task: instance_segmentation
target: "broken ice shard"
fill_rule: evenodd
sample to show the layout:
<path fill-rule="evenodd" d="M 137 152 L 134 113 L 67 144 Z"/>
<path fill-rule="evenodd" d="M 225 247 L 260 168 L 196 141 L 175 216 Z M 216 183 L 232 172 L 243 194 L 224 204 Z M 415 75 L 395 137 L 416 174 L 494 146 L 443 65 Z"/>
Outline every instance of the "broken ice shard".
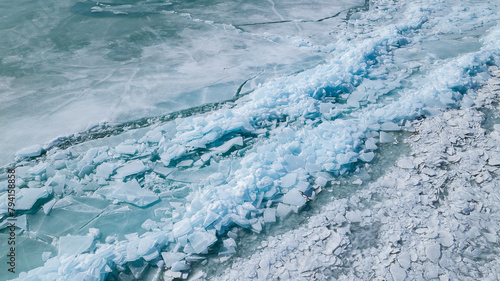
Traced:
<path fill-rule="evenodd" d="M 217 240 L 216 236 L 204 230 L 197 230 L 188 236 L 188 239 L 195 252 L 199 254 L 207 250 L 209 246 L 210 246 L 216 242 Z"/>
<path fill-rule="evenodd" d="M 283 196 L 283 203 L 296 206 L 300 208 L 301 207 L 306 204 L 306 200 L 302 194 L 298 189 L 293 189 Z"/>
<path fill-rule="evenodd" d="M 241 137 L 236 137 L 226 142 L 222 145 L 218 147 L 211 149 L 214 151 L 218 153 L 224 153 L 228 151 L 234 146 L 243 146 L 243 138 Z"/>
<path fill-rule="evenodd" d="M 59 255 L 75 255 L 80 254 L 90 249 L 94 241 L 94 237 L 89 235 L 87 236 L 73 236 L 69 235 L 65 236 L 59 238 Z"/>
<path fill-rule="evenodd" d="M 191 232 L 192 228 L 191 224 L 189 220 L 190 219 L 185 219 L 178 222 L 173 225 L 173 236 L 177 238 L 187 234 Z"/>
<path fill-rule="evenodd" d="M 15 205 L 17 210 L 30 210 L 35 204 L 39 199 L 48 197 L 49 196 L 49 192 L 48 192 L 46 187 L 41 187 L 43 188 L 27 188 L 21 189 L 17 195 Z"/>
<path fill-rule="evenodd" d="M 122 183 L 119 182 L 115 184 L 98 189 L 95 193 L 102 195 L 109 200 L 118 200 L 118 201 L 130 203 L 139 207 L 143 207 L 151 204 L 159 200 L 159 198 L 156 194 L 149 190 L 140 186 L 136 179 L 125 183 Z"/>
<path fill-rule="evenodd" d="M 24 158 L 34 157 L 38 156 L 42 154 L 43 150 L 42 146 L 38 145 L 32 145 L 34 146 L 27 147 L 20 150 L 16 152 L 16 156 Z"/>
<path fill-rule="evenodd" d="M 115 177 L 119 179 L 122 179 L 128 176 L 129 176 L 142 173 L 146 170 L 146 166 L 144 165 L 142 161 L 139 160 L 137 161 L 130 162 L 116 169 L 116 173 Z"/>

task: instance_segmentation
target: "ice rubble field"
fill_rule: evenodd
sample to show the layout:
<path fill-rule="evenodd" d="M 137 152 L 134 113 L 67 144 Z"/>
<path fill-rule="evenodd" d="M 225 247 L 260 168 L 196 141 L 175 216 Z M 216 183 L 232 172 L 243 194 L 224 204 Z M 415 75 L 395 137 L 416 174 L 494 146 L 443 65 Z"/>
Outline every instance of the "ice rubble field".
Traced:
<path fill-rule="evenodd" d="M 410 145 L 411 153 L 401 156 L 383 176 L 345 198 L 336 198 L 320 209 L 302 226 L 279 235 L 263 238 L 255 253 L 245 258 L 237 258 L 230 267 L 220 269 L 218 274 L 207 275 L 202 271 L 194 273 L 198 280 L 249 280 L 253 279 L 284 280 L 498 280 L 500 261 L 498 243 L 500 195 L 498 190 L 500 171 L 500 124 L 488 124 L 485 119 L 499 120 L 500 71 L 496 70 L 496 77 L 474 100 L 476 106 L 451 110 L 429 118 L 411 122 L 417 132 L 405 141 Z M 485 108 L 493 109 L 496 113 L 489 116 L 481 111 Z M 337 182 L 327 190 L 333 193 L 341 184 Z M 361 183 L 351 179 L 354 185 Z"/>
<path fill-rule="evenodd" d="M 321 46 L 320 51 L 329 52 L 332 58 L 326 63 L 294 75 L 274 79 L 258 87 L 251 93 L 220 109 L 197 116 L 182 118 L 141 131 L 128 140 L 117 137 L 105 146 L 96 143 L 45 152 L 43 146 L 37 145 L 17 151 L 18 190 L 16 204 L 22 237 L 33 246 L 30 253 L 40 252 L 45 264 L 20 275 L 18 280 L 78 280 L 187 278 L 192 264 L 214 256 L 231 256 L 236 252 L 237 228 L 244 228 L 259 233 L 269 224 L 286 221 L 287 214 L 297 212 L 339 176 L 363 170 L 376 160 L 379 143 L 394 143 L 392 132 L 403 130 L 413 132 L 412 121 L 421 116 L 433 117 L 451 108 L 468 108 L 478 104 L 478 89 L 490 78 L 488 65 L 498 64 L 500 29 L 498 25 L 499 6 L 493 1 L 458 2 L 454 1 L 373 1 L 368 11 L 361 11 L 352 16 L 343 32 L 332 43 Z M 350 271 L 335 274 L 344 249 L 349 247 L 348 233 L 342 222 L 347 202 L 340 200 L 326 209 L 327 215 L 339 219 L 333 227 L 316 234 L 321 240 L 331 239 L 323 254 L 314 253 L 318 264 L 333 271 L 315 277 L 348 276 L 364 279 L 372 276 L 354 275 L 355 268 L 378 266 L 377 276 L 397 280 L 405 279 L 410 263 L 415 274 L 425 271 L 425 278 L 437 277 L 445 265 L 436 263 L 441 256 L 454 255 L 452 246 L 457 240 L 457 249 L 474 250 L 466 245 L 467 236 L 436 235 L 439 218 L 429 212 L 428 227 L 424 240 L 406 233 L 417 248 L 413 253 L 410 245 L 398 246 L 398 229 L 387 229 L 381 241 L 396 243 L 395 249 L 385 243 L 382 253 L 369 247 L 351 252 L 353 262 Z M 367 223 L 366 217 L 383 218 L 372 214 L 380 210 L 393 214 L 405 207 L 413 191 L 410 187 L 407 194 L 401 189 L 401 196 L 391 197 L 395 206 L 374 205 L 372 210 L 348 211 L 345 216 L 349 223 Z M 240 269 L 248 278 L 273 279 L 286 273 L 273 271 L 264 258 L 269 253 L 263 252 L 250 261 L 235 261 L 235 268 L 259 264 L 260 270 L 254 270 L 256 266 Z M 396 170 L 388 173 L 387 178 L 415 177 L 414 162 L 402 159 L 397 164 L 409 174 Z M 425 195 L 435 190 L 433 170 L 429 170 L 419 187 Z M 477 272 L 494 279 L 496 258 L 492 263 L 482 263 Z M 295 239 L 289 238 L 269 249 L 281 253 L 282 246 L 293 251 Z M 5 220 L 7 194 L 0 197 L 0 206 Z M 461 275 L 459 266 L 450 269 L 449 277 Z M 381 183 L 377 190 L 395 187 L 388 183 Z M 487 239 L 496 239 L 495 227 L 488 226 L 492 233 Z M 228 269 L 225 279 L 232 280 L 236 275 Z M 285 271 L 295 267 L 293 263 L 283 262 Z M 304 247 L 319 240 L 304 238 Z M 489 158 L 490 166 L 498 165 L 498 158 Z M 433 159 L 437 151 L 421 152 Z M 455 194 L 451 190 L 448 196 L 469 196 L 461 192 Z M 479 123 L 473 115 L 463 120 Z M 392 259 L 380 256 L 400 253 Z M 206 276 L 200 270 L 194 279 Z M 446 224 L 451 229 L 454 223 L 451 218 Z M 7 188 L 5 180 L 0 186 L 5 192 Z M 470 212 L 480 207 L 469 205 Z M 475 266 L 467 259 L 462 264 Z M 373 192 L 371 186 L 363 194 Z M 482 253 L 473 252 L 474 259 Z M 482 183 L 477 173 L 474 179 Z"/>

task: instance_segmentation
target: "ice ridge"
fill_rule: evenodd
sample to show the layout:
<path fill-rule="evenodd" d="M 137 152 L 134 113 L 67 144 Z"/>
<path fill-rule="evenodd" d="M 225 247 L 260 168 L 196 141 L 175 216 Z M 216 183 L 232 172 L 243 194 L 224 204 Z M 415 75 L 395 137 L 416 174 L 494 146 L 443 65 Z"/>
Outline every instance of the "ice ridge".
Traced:
<path fill-rule="evenodd" d="M 299 210 L 325 186 L 332 175 L 343 175 L 366 162 L 373 162 L 378 143 L 393 142 L 390 132 L 405 128 L 406 121 L 453 107 L 470 106 L 475 89 L 488 77 L 486 65 L 497 62 L 499 53 L 500 28 L 495 26 L 483 37 L 481 49 L 447 59 L 439 59 L 428 65 L 424 58 L 413 68 L 399 61 L 406 53 L 400 51 L 418 47 L 424 36 L 431 36 L 444 20 L 446 15 L 437 16 L 450 4 L 445 1 L 434 3 L 419 1 L 408 3 L 391 3 L 390 9 L 403 11 L 394 19 L 389 19 L 386 26 L 348 36 L 348 40 L 336 42 L 330 62 L 298 74 L 270 81 L 250 94 L 237 100 L 232 108 L 222 108 L 204 115 L 178 119 L 150 130 L 140 140 L 130 139 L 114 147 L 94 147 L 81 154 L 67 150 L 48 153 L 45 159 L 29 169 L 21 179 L 25 184 L 21 190 L 28 200 L 21 201 L 28 211 L 53 198 L 62 201 L 73 193 L 108 200 L 116 204 L 129 204 L 144 208 L 163 203 L 169 216 L 162 217 L 160 208 L 155 209 L 156 222 L 148 218 L 142 226 L 149 230 L 142 234 L 127 234 L 125 240 L 106 239 L 106 243 L 98 242 L 81 253 L 59 255 L 49 259 L 44 266 L 19 275 L 19 280 L 104 280 L 108 274 L 126 266 L 140 259 L 159 267 L 167 265 L 172 276 L 182 277 L 189 269 L 189 263 L 201 259 L 218 240 L 222 240 L 221 255 L 235 251 L 233 227 L 238 226 L 260 232 L 264 225 L 286 217 L 289 212 Z M 374 9 L 366 12 L 358 26 L 384 19 L 388 13 Z M 414 86 L 401 86 L 412 78 Z M 0 212 L 6 213 L 6 205 L 0 205 Z M 193 179 L 192 175 L 199 172 L 202 177 Z M 63 249 L 61 253 L 71 253 L 73 249 Z M 480 17 L 477 22 L 489 20 Z M 417 68 L 423 74 L 415 74 Z"/>

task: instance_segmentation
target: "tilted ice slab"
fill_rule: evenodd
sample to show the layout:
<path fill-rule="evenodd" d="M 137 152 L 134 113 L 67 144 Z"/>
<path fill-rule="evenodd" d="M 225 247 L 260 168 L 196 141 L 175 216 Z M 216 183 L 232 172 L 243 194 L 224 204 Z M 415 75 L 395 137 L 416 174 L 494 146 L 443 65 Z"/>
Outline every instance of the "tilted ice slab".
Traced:
<path fill-rule="evenodd" d="M 403 5 L 405 11 L 396 22 L 345 42 L 340 42 L 332 53 L 335 58 L 329 63 L 293 76 L 272 81 L 236 102 L 234 107 L 216 111 L 201 117 L 188 118 L 153 129 L 138 141 L 128 140 L 114 148 L 103 147 L 91 149 L 79 156 L 73 157 L 63 152 L 47 156 L 46 165 L 30 172 L 39 174 L 40 181 L 49 186 L 60 187 L 60 195 L 76 192 L 132 203 L 145 199 L 140 188 L 148 198 L 154 199 L 146 189 L 156 190 L 158 182 L 181 179 L 187 185 L 189 205 L 169 203 L 175 210 L 170 218 L 147 227 L 155 230 L 144 233 L 127 235 L 126 240 L 98 243 L 95 251 L 73 256 L 57 256 L 48 260 L 45 266 L 20 275 L 21 280 L 69 278 L 103 279 L 111 270 L 110 265 L 123 265 L 141 258 L 160 267 L 168 260 L 173 272 L 186 272 L 189 268 L 187 263 L 198 259 L 197 254 L 207 253 L 218 237 L 222 236 L 235 225 L 259 232 L 263 225 L 300 208 L 309 198 L 313 198 L 318 188 L 327 182 L 324 171 L 342 175 L 349 171 L 356 162 L 373 160 L 371 151 L 376 149 L 376 143 L 389 141 L 389 133 L 407 120 L 457 105 L 467 106 L 470 100 L 466 95 L 484 79 L 478 76 L 499 52 L 497 45 L 500 31 L 497 26 L 484 37 L 482 50 L 445 60 L 438 60 L 426 69 L 426 74 L 415 78 L 415 86 L 399 93 L 399 98 L 394 101 L 383 97 L 400 85 L 396 82 L 410 75 L 394 66 L 399 55 L 398 50 L 418 45 L 417 38 L 431 32 L 443 22 L 432 15 L 441 11 L 439 5 L 416 3 Z M 192 175 L 201 167 L 208 169 L 228 154 L 233 156 L 218 163 L 219 172 L 213 172 L 204 178 L 182 178 L 183 168 Z M 114 185 L 130 187 L 137 177 L 141 186 L 134 185 L 131 199 L 108 187 Z M 380 11 L 371 11 L 365 16 L 380 19 L 388 15 Z M 160 198 L 170 198 L 180 191 L 169 190 L 158 193 Z M 230 153 L 241 146 L 249 147 L 237 157 Z M 234 246 L 228 238 L 224 243 L 224 247 L 229 253 Z M 334 98 L 341 102 L 332 104 L 326 101 Z M 164 250 L 183 255 L 161 254 Z M 142 207 L 157 201 L 145 201 Z"/>

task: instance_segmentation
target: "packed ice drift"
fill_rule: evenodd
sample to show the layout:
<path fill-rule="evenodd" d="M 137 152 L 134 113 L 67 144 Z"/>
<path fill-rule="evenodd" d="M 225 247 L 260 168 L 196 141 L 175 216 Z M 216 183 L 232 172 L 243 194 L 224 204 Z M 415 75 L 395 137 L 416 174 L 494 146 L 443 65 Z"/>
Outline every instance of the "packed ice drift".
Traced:
<path fill-rule="evenodd" d="M 407 2 L 373 1 L 370 9 L 350 21 L 348 30 L 340 40 L 322 48 L 331 52 L 332 59 L 326 63 L 294 75 L 272 80 L 224 108 L 199 116 L 180 119 L 154 127 L 137 139 L 128 139 L 115 146 L 94 147 L 82 152 L 75 148 L 62 151 L 50 150 L 35 164 L 28 159 L 43 154 L 43 147 L 30 147 L 16 153 L 24 167 L 19 167 L 19 194 L 17 198 L 18 210 L 44 211 L 50 220 L 51 212 L 71 205 L 75 197 L 88 197 L 125 207 L 130 216 L 145 209 L 141 231 L 125 233 L 106 233 L 107 237 L 100 237 L 98 229 L 88 228 L 89 234 L 54 237 L 53 242 L 59 246 L 59 254 L 47 260 L 43 266 L 19 275 L 19 280 L 103 280 L 112 272 L 140 278 L 148 266 L 167 267 L 166 277 L 187 277 L 191 263 L 203 260 L 215 248 L 222 257 L 236 252 L 236 227 L 246 228 L 258 233 L 268 224 L 283 220 L 291 212 L 297 212 L 336 176 L 346 174 L 374 160 L 379 143 L 395 143 L 391 132 L 412 129 L 408 122 L 420 116 L 429 116 L 450 108 L 472 106 L 475 92 L 488 78 L 487 65 L 498 63 L 500 36 L 497 5 L 486 0 L 471 8 L 456 9 L 457 3 L 416 1 Z M 450 56 L 436 57 L 428 56 L 429 42 L 448 35 L 461 36 L 475 36 L 475 30 L 483 28 L 484 32 L 478 48 Z M 120 209 L 111 207 L 94 210 L 88 204 L 89 212 L 97 219 Z M 6 216 L 6 195 L 5 191 L 0 200 L 0 211 Z M 362 214 L 352 213 L 350 219 L 354 220 Z M 148 278 L 156 278 L 152 270 Z M 427 255 L 435 256 L 432 248 Z"/>

